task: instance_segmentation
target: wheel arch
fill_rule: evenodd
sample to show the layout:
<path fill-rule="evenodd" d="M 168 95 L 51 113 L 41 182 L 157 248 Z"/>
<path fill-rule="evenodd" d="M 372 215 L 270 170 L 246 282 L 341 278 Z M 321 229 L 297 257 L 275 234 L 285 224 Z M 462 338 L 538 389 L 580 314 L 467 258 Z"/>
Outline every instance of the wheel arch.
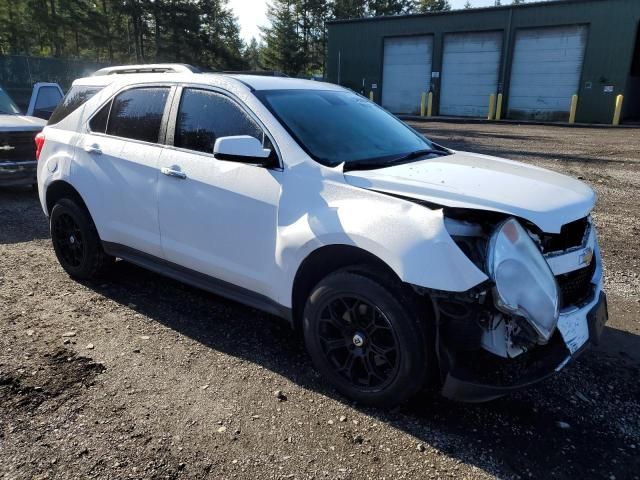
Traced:
<path fill-rule="evenodd" d="M 292 291 L 292 317 L 293 325 L 296 330 L 300 330 L 303 310 L 307 299 L 312 289 L 325 277 L 335 271 L 352 266 L 366 266 L 368 270 L 398 281 L 402 283 L 401 279 L 389 265 L 377 256 L 359 247 L 345 244 L 333 244 L 320 247 L 313 251 L 301 262 L 295 275 Z"/>
<path fill-rule="evenodd" d="M 79 192 L 69 183 L 63 180 L 56 180 L 49 185 L 46 191 L 45 202 L 48 216 L 50 215 L 53 208 L 57 201 L 63 198 L 69 198 L 75 201 L 88 212 L 89 211 L 85 202 Z"/>

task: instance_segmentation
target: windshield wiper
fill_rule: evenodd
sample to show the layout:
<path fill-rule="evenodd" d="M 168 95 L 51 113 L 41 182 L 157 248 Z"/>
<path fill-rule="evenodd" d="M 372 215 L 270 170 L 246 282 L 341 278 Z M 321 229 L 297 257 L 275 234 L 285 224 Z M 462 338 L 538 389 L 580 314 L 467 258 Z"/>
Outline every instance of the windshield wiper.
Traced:
<path fill-rule="evenodd" d="M 401 164 L 408 163 L 412 161 L 428 155 L 436 155 L 440 156 L 449 154 L 449 152 L 444 150 L 428 149 L 424 149 L 415 151 L 396 157 L 358 160 L 344 163 L 343 171 L 362 170 L 378 169 Z"/>

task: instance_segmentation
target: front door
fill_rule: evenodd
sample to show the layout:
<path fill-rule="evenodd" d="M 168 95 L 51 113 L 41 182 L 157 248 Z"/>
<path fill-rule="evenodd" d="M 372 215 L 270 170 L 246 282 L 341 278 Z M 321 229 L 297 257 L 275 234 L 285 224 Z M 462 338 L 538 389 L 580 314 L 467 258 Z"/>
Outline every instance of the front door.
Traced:
<path fill-rule="evenodd" d="M 165 259 L 181 266 L 267 296 L 274 290 L 269 284 L 276 266 L 275 251 L 278 205 L 281 188 L 281 171 L 254 165 L 216 159 L 212 153 L 216 138 L 239 135 L 249 135 L 262 140 L 265 148 L 274 148 L 257 122 L 237 101 L 220 92 L 193 88 L 184 88 L 175 117 L 175 131 L 170 127 L 169 132 L 174 138 L 173 145 L 162 151 L 159 163 L 161 173 L 158 182 L 158 200 L 161 237 Z"/>

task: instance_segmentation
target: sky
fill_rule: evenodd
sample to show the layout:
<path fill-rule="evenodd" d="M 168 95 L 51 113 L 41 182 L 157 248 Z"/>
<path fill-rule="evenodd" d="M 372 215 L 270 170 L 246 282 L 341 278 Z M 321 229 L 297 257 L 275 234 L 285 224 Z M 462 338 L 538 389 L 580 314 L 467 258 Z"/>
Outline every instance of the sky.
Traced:
<path fill-rule="evenodd" d="M 260 38 L 260 33 L 259 26 L 267 24 L 266 11 L 266 5 L 268 0 L 229 0 L 228 4 L 240 22 L 242 38 L 248 42 L 252 37 Z M 494 0 L 470 0 L 473 7 L 489 6 L 495 4 Z M 449 0 L 453 8 L 462 8 L 467 0 Z M 502 4 L 509 4 L 510 0 L 505 0 Z"/>

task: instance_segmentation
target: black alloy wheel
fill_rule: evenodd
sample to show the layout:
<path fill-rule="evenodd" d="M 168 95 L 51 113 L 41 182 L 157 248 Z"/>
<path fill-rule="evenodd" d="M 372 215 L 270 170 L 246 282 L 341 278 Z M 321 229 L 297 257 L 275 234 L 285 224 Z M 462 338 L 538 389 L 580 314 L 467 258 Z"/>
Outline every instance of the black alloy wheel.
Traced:
<path fill-rule="evenodd" d="M 382 389 L 394 379 L 398 372 L 400 356 L 397 339 L 390 322 L 380 309 L 361 297 L 353 295 L 338 295 L 325 303 L 319 318 L 318 333 L 323 352 L 336 371 L 347 381 L 364 389 Z"/>
<path fill-rule="evenodd" d="M 81 266 L 86 254 L 82 234 L 80 227 L 74 218 L 70 215 L 66 213 L 62 213 L 52 220 L 51 228 L 52 236 L 55 245 L 64 264 L 72 268 L 77 268 Z"/>
<path fill-rule="evenodd" d="M 50 228 L 53 247 L 59 262 L 66 272 L 71 276 L 78 279 L 90 279 L 96 277 L 105 272 L 115 259 L 104 252 L 97 230 L 86 208 L 74 200 L 68 198 L 64 198 L 57 201 L 51 211 L 50 220 Z"/>
<path fill-rule="evenodd" d="M 342 394 L 363 404 L 387 408 L 403 403 L 425 386 L 432 366 L 432 348 L 429 339 L 431 317 L 425 312 L 421 312 L 415 299 L 404 285 L 394 276 L 382 274 L 363 266 L 340 270 L 327 276 L 313 288 L 304 310 L 303 329 L 306 347 L 318 371 Z"/>

